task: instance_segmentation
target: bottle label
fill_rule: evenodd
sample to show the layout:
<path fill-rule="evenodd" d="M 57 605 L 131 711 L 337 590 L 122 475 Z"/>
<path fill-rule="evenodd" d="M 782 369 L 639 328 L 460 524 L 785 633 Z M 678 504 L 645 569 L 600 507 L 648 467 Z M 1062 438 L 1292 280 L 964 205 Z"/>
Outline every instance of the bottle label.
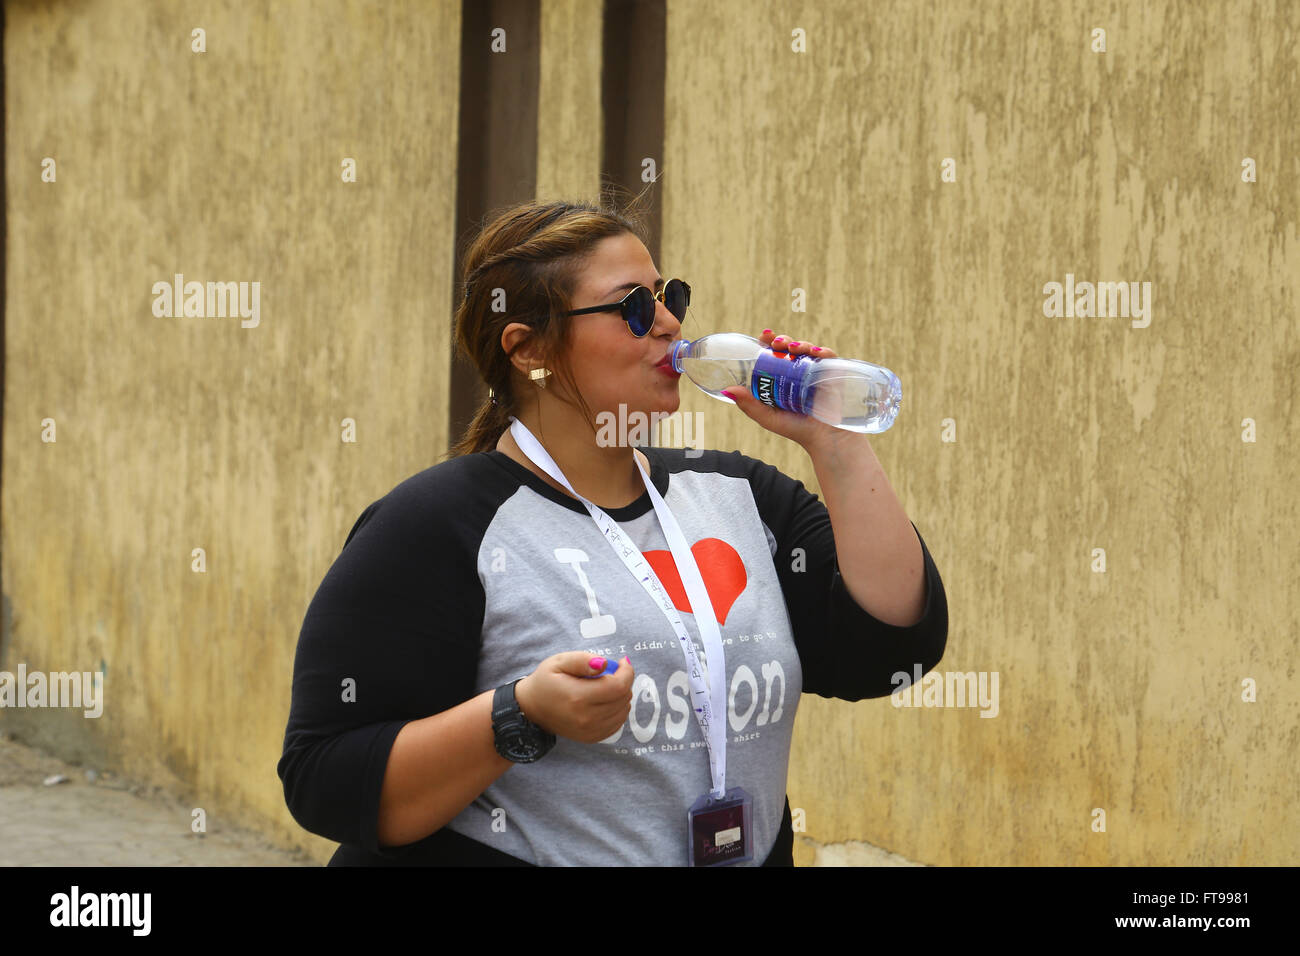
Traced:
<path fill-rule="evenodd" d="M 775 353 L 768 348 L 759 355 L 754 365 L 751 380 L 751 392 L 758 400 L 771 407 L 775 407 L 801 414 L 806 414 L 800 401 L 800 388 L 807 356 L 795 356 L 788 353 Z"/>

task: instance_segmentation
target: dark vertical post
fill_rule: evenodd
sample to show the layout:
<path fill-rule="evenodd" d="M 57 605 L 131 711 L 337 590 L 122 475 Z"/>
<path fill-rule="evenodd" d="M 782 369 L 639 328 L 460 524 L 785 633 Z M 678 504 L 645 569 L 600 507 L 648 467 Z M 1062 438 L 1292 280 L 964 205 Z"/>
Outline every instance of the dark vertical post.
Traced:
<path fill-rule="evenodd" d="M 664 94 L 666 59 L 666 13 L 664 0 L 606 0 L 603 33 L 602 99 L 604 134 L 603 177 L 637 195 L 648 185 L 642 181 L 643 160 L 654 159 L 656 177 L 664 165 Z M 648 251 L 657 263 L 660 257 L 662 199 L 660 186 L 652 185 L 648 194 Z"/>
<path fill-rule="evenodd" d="M 460 278 L 463 249 L 488 212 L 507 203 L 534 199 L 536 191 L 540 24 L 541 12 L 537 0 L 462 0 L 461 64 L 454 277 Z M 460 438 L 487 393 L 475 368 L 455 353 L 453 339 L 449 408 L 450 445 Z M 492 31 L 498 28 L 505 30 L 506 52 L 492 52 Z M 458 281 L 453 283 L 453 311 L 463 291 Z"/>

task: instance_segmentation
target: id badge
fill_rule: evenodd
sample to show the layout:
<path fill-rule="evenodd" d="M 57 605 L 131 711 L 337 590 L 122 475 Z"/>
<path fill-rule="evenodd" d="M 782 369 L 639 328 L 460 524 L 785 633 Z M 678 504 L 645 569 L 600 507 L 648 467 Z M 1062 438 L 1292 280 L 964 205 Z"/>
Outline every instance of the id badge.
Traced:
<path fill-rule="evenodd" d="M 716 800 L 708 791 L 688 809 L 688 856 L 691 866 L 714 866 L 750 861 L 753 857 L 752 820 L 752 797 L 741 788 L 734 787 L 727 790 L 722 798 Z"/>

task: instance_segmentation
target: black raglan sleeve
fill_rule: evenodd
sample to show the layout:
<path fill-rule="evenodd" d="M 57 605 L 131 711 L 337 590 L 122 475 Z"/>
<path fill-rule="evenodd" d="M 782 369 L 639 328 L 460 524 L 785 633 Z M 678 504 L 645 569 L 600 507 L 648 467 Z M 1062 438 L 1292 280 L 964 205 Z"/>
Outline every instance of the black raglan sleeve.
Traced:
<path fill-rule="evenodd" d="M 824 503 L 801 483 L 768 464 L 733 451 L 746 468 L 760 517 L 772 533 L 777 545 L 773 560 L 786 602 L 803 671 L 803 692 L 852 701 L 886 696 L 912 682 L 917 664 L 922 675 L 937 666 L 945 649 L 948 626 L 946 597 L 939 573 L 922 536 L 916 531 L 923 555 L 926 593 L 923 618 L 908 627 L 883 623 L 858 605 L 849 593 L 840 574 L 830 516 Z M 907 674 L 906 682 L 894 679 L 897 673 Z"/>
<path fill-rule="evenodd" d="M 378 841 L 378 808 L 389 752 L 404 724 L 451 708 L 472 697 L 483 616 L 483 594 L 469 535 L 459 526 L 454 497 L 412 477 L 363 511 L 308 607 L 297 643 L 290 710 L 282 754 L 277 767 L 290 813 L 305 830 L 397 861 L 412 847 L 380 848 Z"/>

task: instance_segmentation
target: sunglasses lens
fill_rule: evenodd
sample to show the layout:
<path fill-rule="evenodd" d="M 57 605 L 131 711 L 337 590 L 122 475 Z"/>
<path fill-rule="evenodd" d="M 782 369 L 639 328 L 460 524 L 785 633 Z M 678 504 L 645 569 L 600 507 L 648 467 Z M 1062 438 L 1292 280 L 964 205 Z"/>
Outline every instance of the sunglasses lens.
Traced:
<path fill-rule="evenodd" d="M 655 305 L 654 294 L 644 287 L 637 287 L 624 301 L 624 317 L 633 333 L 638 337 L 645 336 L 653 325 Z"/>
<path fill-rule="evenodd" d="M 679 321 L 683 321 L 690 299 L 689 285 L 678 279 L 672 279 L 666 285 L 664 291 L 664 301 L 668 309 Z"/>

